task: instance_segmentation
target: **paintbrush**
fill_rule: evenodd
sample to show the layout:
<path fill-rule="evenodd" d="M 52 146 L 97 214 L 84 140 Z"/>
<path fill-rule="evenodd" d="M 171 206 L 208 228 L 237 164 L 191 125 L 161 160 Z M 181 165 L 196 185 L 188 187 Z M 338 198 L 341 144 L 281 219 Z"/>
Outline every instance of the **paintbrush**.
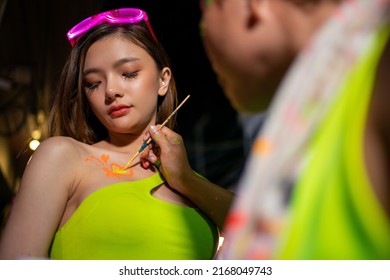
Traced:
<path fill-rule="evenodd" d="M 153 138 L 149 137 L 148 140 L 143 143 L 141 147 L 127 163 L 122 169 L 123 170 L 125 170 L 129 168 L 131 164 L 138 155 L 151 143 L 152 139 Z M 159 130 L 161 130 L 171 118 L 179 109 L 187 100 L 190 96 L 189 94 L 177 107 L 167 118 L 159 127 Z"/>

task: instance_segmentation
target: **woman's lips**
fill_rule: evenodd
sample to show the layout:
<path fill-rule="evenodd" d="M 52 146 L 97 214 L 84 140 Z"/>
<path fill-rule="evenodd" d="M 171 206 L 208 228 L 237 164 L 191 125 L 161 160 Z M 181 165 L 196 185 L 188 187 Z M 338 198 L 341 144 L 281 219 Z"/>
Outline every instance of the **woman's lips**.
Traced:
<path fill-rule="evenodd" d="M 130 110 L 130 106 L 123 105 L 119 105 L 117 106 L 113 106 L 108 110 L 108 114 L 112 117 L 116 118 L 119 117 L 126 115 Z"/>

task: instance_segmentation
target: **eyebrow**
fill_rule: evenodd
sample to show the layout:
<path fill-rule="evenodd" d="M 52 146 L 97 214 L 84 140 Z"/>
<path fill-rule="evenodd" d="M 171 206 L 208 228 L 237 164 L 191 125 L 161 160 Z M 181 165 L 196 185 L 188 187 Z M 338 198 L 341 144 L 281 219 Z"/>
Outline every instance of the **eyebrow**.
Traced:
<path fill-rule="evenodd" d="M 126 63 L 127 63 L 139 60 L 139 58 L 133 57 L 125 57 L 115 62 L 113 65 L 114 68 L 117 68 Z M 83 71 L 83 76 L 85 76 L 91 73 L 101 72 L 102 71 L 98 68 L 89 68 Z"/>

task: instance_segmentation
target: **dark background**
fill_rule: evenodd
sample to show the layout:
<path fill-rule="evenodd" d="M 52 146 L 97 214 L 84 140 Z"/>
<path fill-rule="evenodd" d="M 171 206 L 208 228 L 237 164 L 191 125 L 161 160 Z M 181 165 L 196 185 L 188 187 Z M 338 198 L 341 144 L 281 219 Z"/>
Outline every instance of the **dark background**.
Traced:
<path fill-rule="evenodd" d="M 135 7 L 143 9 L 147 12 L 155 33 L 166 49 L 172 61 L 172 68 L 177 84 L 180 101 L 191 93 L 191 97 L 178 113 L 178 131 L 184 138 L 189 158 L 193 168 L 215 183 L 228 188 L 234 188 L 242 168 L 244 151 L 241 129 L 237 114 L 231 107 L 218 84 L 204 51 L 199 31 L 200 13 L 198 0 L 168 0 L 164 1 L 150 0 L 136 1 L 126 0 L 118 1 L 76 0 L 57 1 L 47 0 L 0 0 L 0 188 L 1 208 L 8 203 L 17 189 L 25 166 L 32 153 L 28 146 L 32 131 L 37 128 L 44 132 L 41 140 L 45 139 L 46 115 L 50 107 L 50 101 L 63 65 L 71 49 L 65 35 L 68 30 L 84 18 L 104 10 L 123 7 Z"/>

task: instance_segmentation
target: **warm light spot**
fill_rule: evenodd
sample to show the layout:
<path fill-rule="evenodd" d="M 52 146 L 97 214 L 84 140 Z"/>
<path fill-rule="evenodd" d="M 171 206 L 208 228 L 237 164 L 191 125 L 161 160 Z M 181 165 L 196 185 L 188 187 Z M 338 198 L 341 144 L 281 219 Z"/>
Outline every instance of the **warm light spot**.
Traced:
<path fill-rule="evenodd" d="M 34 151 L 35 151 L 40 144 L 41 143 L 37 140 L 34 139 L 30 141 L 29 144 L 29 148 Z"/>
<path fill-rule="evenodd" d="M 33 130 L 31 133 L 31 137 L 36 140 L 39 140 L 41 138 L 42 134 L 42 132 L 40 130 L 36 129 L 37 130 Z"/>

